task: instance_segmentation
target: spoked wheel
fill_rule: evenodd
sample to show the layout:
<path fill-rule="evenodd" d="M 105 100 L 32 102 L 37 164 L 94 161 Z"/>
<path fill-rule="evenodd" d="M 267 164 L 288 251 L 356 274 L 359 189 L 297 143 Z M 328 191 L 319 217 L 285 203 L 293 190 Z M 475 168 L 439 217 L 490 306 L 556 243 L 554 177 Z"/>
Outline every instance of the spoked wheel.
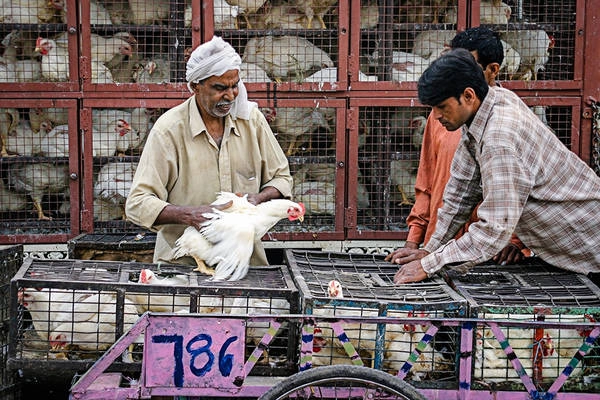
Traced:
<path fill-rule="evenodd" d="M 259 400 L 308 399 L 385 399 L 426 400 L 426 398 L 413 387 L 399 378 L 379 370 L 360 366 L 336 365 L 317 367 L 295 374 L 274 386 L 259 398 Z"/>

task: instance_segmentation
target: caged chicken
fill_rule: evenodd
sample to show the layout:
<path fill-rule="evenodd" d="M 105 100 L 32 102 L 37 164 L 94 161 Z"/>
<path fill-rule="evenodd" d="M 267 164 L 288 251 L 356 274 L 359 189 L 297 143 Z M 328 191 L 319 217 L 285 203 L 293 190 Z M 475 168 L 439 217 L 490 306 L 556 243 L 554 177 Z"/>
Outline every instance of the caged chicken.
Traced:
<path fill-rule="evenodd" d="M 480 4 L 480 24 L 495 24 L 506 25 L 511 17 L 511 7 L 507 4 L 499 0 L 482 0 Z M 455 24 L 457 20 L 457 11 L 456 6 L 448 10 L 444 18 L 444 22 Z"/>
<path fill-rule="evenodd" d="M 118 338 L 117 331 L 118 322 L 117 297 L 115 293 L 104 293 L 100 292 L 91 295 L 79 301 L 73 303 L 68 310 L 63 311 L 61 320 L 56 322 L 48 337 L 51 347 L 55 351 L 82 352 L 95 352 L 107 350 Z M 127 332 L 139 318 L 137 309 L 131 301 L 125 298 L 123 304 L 123 331 Z M 126 351 L 124 355 L 124 361 L 132 362 L 131 353 Z M 135 343 L 143 343 L 143 335 L 136 339 Z M 129 350 L 133 349 L 133 343 Z"/>
<path fill-rule="evenodd" d="M 186 294 L 177 295 L 168 293 L 162 294 L 155 292 L 128 292 L 126 297 L 135 304 L 140 314 L 147 311 L 160 312 L 188 313 L 190 309 L 190 296 Z M 174 286 L 190 286 L 189 276 L 182 274 L 175 274 L 165 277 L 159 277 L 152 270 L 143 268 L 140 271 L 137 283 L 145 285 Z"/>
<path fill-rule="evenodd" d="M 253 252 L 254 243 L 259 241 L 281 219 L 286 218 L 292 221 L 298 220 L 302 223 L 306 209 L 303 204 L 284 199 L 274 199 L 255 206 L 247 201 L 247 196 L 241 197 L 229 192 L 220 192 L 213 205 L 230 205 L 222 211 L 214 208 L 212 213 L 204 214 L 208 220 L 202 223 L 199 230 L 194 227 L 188 227 L 176 242 L 176 245 L 172 252 L 172 260 L 186 256 L 192 256 L 198 265 L 196 270 L 213 276 L 212 280 L 228 280 L 233 281 L 243 279 L 248 272 L 250 259 Z M 215 265 L 214 271 L 207 268 L 207 265 L 211 266 Z"/>
<path fill-rule="evenodd" d="M 65 0 L 0 0 L 0 23 L 28 24 L 51 23 L 57 23 L 64 22 L 61 17 L 63 9 L 65 5 Z"/>
<path fill-rule="evenodd" d="M 98 172 L 94 186 L 94 198 L 100 202 L 106 203 L 106 207 L 113 207 L 120 210 L 121 219 L 126 219 L 124 209 L 126 200 L 131 187 L 137 166 L 137 162 L 112 162 L 104 165 Z"/>
<path fill-rule="evenodd" d="M 18 126 L 20 119 L 19 111 L 15 108 L 0 108 L 0 135 L 1 147 L 0 156 L 3 157 L 9 156 L 6 147 L 9 134 Z"/>
<path fill-rule="evenodd" d="M 129 123 L 132 117 L 131 112 L 119 109 L 94 109 L 92 112 L 93 134 L 93 156 L 102 157 L 108 157 L 116 155 L 114 154 L 123 155 L 129 148 L 131 127 Z"/>
<path fill-rule="evenodd" d="M 9 153 L 24 156 L 28 156 L 41 155 L 42 145 L 47 136 L 53 132 L 52 125 L 49 121 L 43 121 L 38 132 L 34 132 L 28 120 L 21 120 L 15 128 L 11 130 L 11 131 L 6 139 L 6 148 Z"/>
<path fill-rule="evenodd" d="M 37 211 L 39 220 L 52 220 L 52 217 L 45 215 L 41 205 L 44 196 L 51 194 L 67 194 L 69 187 L 69 170 L 67 165 L 63 164 L 39 163 L 32 163 L 28 164 L 12 164 L 9 170 L 9 187 L 18 192 L 29 194 Z"/>
<path fill-rule="evenodd" d="M 168 19 L 170 8 L 169 10 L 170 4 L 169 0 L 128 0 L 130 12 L 127 13 L 129 22 L 135 25 L 149 25 L 157 23 L 160 24 Z"/>
<path fill-rule="evenodd" d="M 313 138 L 320 133 L 324 133 L 329 137 L 333 136 L 335 129 L 333 125 L 335 116 L 335 108 L 307 107 L 281 107 L 274 110 L 271 115 L 270 125 L 280 145 L 289 157 L 302 150 L 307 152 L 312 150 Z M 335 144 L 333 137 L 330 141 L 330 146 Z M 304 144 L 308 144 L 305 149 L 300 146 Z"/>
<path fill-rule="evenodd" d="M 68 318 L 67 314 L 74 304 L 83 300 L 92 294 L 87 291 L 78 291 L 65 289 L 51 288 L 43 288 L 39 289 L 33 288 L 22 288 L 18 294 L 18 300 L 21 305 L 27 309 L 30 314 L 34 329 L 38 337 L 43 340 L 47 340 L 50 333 L 61 323 Z"/>
<path fill-rule="evenodd" d="M 68 49 L 58 46 L 54 39 L 38 37 L 36 44 L 35 51 L 41 55 L 41 75 L 43 80 L 50 81 L 69 81 L 69 58 Z"/>
<path fill-rule="evenodd" d="M 274 80 L 278 82 L 285 81 L 290 81 L 301 82 L 306 77 L 321 69 L 334 66 L 334 62 L 329 55 L 311 42 L 304 38 L 296 36 L 283 35 L 285 36 L 264 36 L 251 38 L 247 43 L 244 49 L 242 58 L 244 62 L 256 64 L 266 71 L 269 76 Z"/>
<path fill-rule="evenodd" d="M 24 210 L 27 206 L 27 198 L 24 194 L 11 191 L 5 186 L 4 180 L 0 178 L 0 213 L 5 212 L 12 212 Z"/>
<path fill-rule="evenodd" d="M 317 19 L 320 25 L 319 27 L 322 29 L 328 29 L 324 21 L 324 17 L 334 6 L 337 2 L 337 0 L 290 0 L 290 4 L 293 4 L 306 15 L 306 21 L 305 28 L 310 29 L 313 25 L 313 19 Z"/>
<path fill-rule="evenodd" d="M 267 1 L 265 0 L 226 0 L 227 4 L 232 7 L 236 7 L 235 12 L 237 18 L 234 22 L 234 29 L 240 29 L 240 25 L 239 22 L 240 18 L 244 20 L 246 29 L 255 29 L 256 27 L 252 25 L 249 17 L 253 15 L 258 13 Z M 217 2 L 215 2 L 215 6 L 217 6 Z"/>
<path fill-rule="evenodd" d="M 168 60 L 161 58 L 154 58 L 152 59 L 145 60 L 138 64 L 138 66 L 133 73 L 133 78 L 134 82 L 146 84 L 151 83 L 170 83 L 170 64 Z"/>
<path fill-rule="evenodd" d="M 400 51 L 393 51 L 391 63 L 392 73 L 392 81 L 399 82 L 416 82 L 429 65 L 430 61 L 416 54 Z M 379 51 L 375 50 L 368 59 L 371 66 L 376 66 L 380 64 L 384 62 L 379 55 Z"/>
<path fill-rule="evenodd" d="M 501 33 L 501 38 L 510 45 L 519 53 L 521 60 L 519 71 L 519 79 L 524 80 L 537 80 L 538 73 L 544 70 L 550 55 L 549 51 L 554 48 L 555 42 L 553 37 L 543 30 L 510 30 Z"/>

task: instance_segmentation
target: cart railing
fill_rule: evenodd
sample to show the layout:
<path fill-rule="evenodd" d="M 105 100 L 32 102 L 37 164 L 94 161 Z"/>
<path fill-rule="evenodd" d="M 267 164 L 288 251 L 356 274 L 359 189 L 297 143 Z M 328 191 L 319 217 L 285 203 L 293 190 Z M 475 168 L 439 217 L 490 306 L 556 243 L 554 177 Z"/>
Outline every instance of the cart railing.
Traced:
<path fill-rule="evenodd" d="M 78 377 L 71 388 L 71 399 L 148 399 L 154 396 L 258 397 L 280 380 L 286 378 L 254 377 L 249 374 L 284 323 L 302 330 L 298 369 L 303 370 L 311 368 L 316 325 L 326 323 L 330 325 L 353 365 L 365 364 L 343 328 L 349 324 L 366 323 L 385 328 L 391 324 L 425 327 L 421 339 L 397 373 L 398 379 L 404 379 L 419 356 L 443 326 L 452 327 L 460 332 L 460 346 L 457 350 L 458 378 L 456 387 L 452 389 L 420 389 L 429 398 L 468 399 L 477 391 L 477 399 L 495 398 L 552 399 L 557 398 L 598 399 L 600 394 L 579 392 L 558 394 L 570 375 L 591 350 L 600 333 L 600 322 L 564 322 L 497 319 L 456 318 L 346 317 L 342 318 L 310 315 L 270 315 L 190 314 L 152 313 L 148 312 L 125 334 L 84 374 Z M 576 329 L 584 333 L 581 346 L 572 355 L 566 366 L 545 391 L 537 387 L 513 349 L 502 329 L 507 327 L 529 329 Z M 474 390 L 471 386 L 475 331 L 479 327 L 487 327 L 495 336 L 525 388 L 522 393 L 487 390 Z M 139 377 L 126 376 L 118 372 L 109 372 L 111 366 L 141 335 L 145 335 L 142 365 Z M 247 324 L 256 322 L 269 323 L 269 328 L 247 357 L 245 331 Z"/>

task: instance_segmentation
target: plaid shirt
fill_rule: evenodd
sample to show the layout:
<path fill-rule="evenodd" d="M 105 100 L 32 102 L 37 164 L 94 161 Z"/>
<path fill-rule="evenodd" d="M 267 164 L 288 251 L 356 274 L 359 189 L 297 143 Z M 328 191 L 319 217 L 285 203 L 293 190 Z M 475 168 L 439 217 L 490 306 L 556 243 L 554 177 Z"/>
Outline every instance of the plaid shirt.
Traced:
<path fill-rule="evenodd" d="M 511 91 L 500 88 L 491 88 L 469 127 L 463 126 L 462 138 L 453 160 L 450 179 L 444 193 L 444 205 L 439 211 L 435 233 L 424 248 L 431 253 L 420 261 L 427 273 L 434 273 L 445 266 L 465 271 L 470 267 L 490 259 L 508 243 L 513 232 L 539 257 L 554 266 L 581 273 L 600 272 L 600 178 L 576 155 L 565 147 L 548 127 Z M 456 241 L 453 236 L 468 219 L 473 208 L 479 201 L 478 222 L 471 224 L 467 233 Z"/>

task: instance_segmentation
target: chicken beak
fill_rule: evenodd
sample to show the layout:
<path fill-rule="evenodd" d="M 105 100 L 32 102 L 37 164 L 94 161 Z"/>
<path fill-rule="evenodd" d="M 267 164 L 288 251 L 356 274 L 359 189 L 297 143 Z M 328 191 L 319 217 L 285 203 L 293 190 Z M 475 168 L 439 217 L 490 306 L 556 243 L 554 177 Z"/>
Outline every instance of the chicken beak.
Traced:
<path fill-rule="evenodd" d="M 301 215 L 299 217 L 298 215 L 298 220 L 302 223 L 304 221 L 304 217 L 305 216 Z"/>

